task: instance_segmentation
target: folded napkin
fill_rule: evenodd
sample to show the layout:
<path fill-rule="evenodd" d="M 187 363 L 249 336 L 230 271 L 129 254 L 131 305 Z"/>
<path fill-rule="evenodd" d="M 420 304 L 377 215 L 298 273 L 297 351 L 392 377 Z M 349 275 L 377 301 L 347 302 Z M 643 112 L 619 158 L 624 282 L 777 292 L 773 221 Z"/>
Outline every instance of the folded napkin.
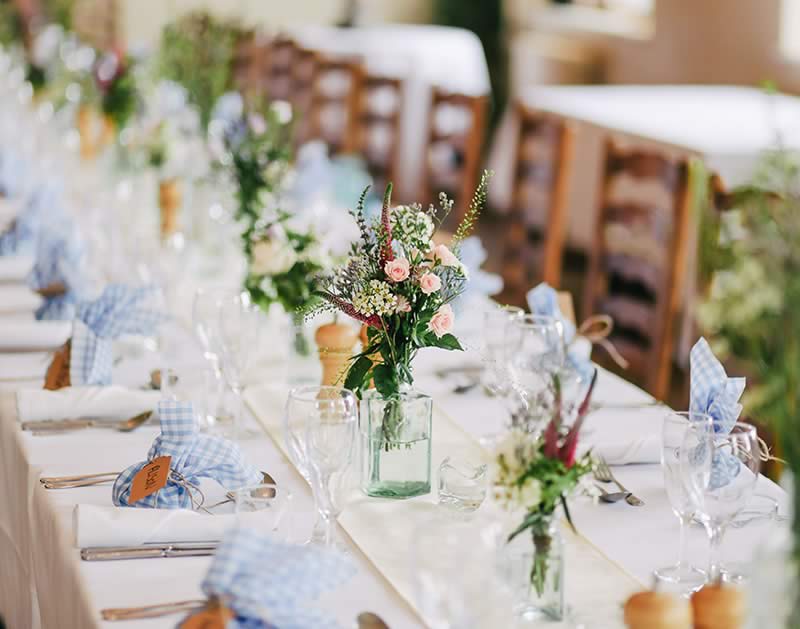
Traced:
<path fill-rule="evenodd" d="M 349 579 L 356 571 L 345 555 L 311 546 L 287 545 L 273 541 L 266 535 L 252 529 L 237 527 L 228 532 L 218 548 L 208 572 L 201 585 L 203 591 L 209 598 L 218 597 L 236 616 L 226 626 L 232 629 L 332 629 L 340 627 L 336 621 L 312 605 L 322 593 L 334 590 Z"/>
<path fill-rule="evenodd" d="M 47 226 L 55 233 L 59 231 L 69 219 L 62 202 L 63 191 L 61 187 L 53 182 L 45 182 L 36 188 L 30 198 L 22 200 L 14 199 L 16 214 L 8 226 L 0 235 L 0 255 L 32 254 L 36 252 L 42 229 Z"/>
<path fill-rule="evenodd" d="M 34 267 L 35 259 L 33 255 L 6 255 L 0 257 L 0 282 L 24 282 Z"/>
<path fill-rule="evenodd" d="M 58 420 L 72 418 L 90 418 L 116 420 L 127 419 L 145 411 L 156 409 L 161 392 L 155 391 L 139 391 L 117 386 L 105 387 L 68 387 L 54 391 L 41 389 L 19 390 L 16 394 L 16 404 L 19 421 Z"/>
<path fill-rule="evenodd" d="M 30 314 L 32 319 L 33 314 L 42 304 L 43 298 L 24 284 L 0 284 L 0 316 Z"/>
<path fill-rule="evenodd" d="M 576 336 L 576 325 L 566 317 L 562 312 L 558 302 L 558 292 L 543 281 L 527 293 L 526 297 L 531 313 L 540 316 L 552 317 L 561 322 L 567 353 L 567 364 L 588 381 L 594 368 L 590 363 L 591 345 L 587 354 L 585 341 Z"/>
<path fill-rule="evenodd" d="M 69 321 L 59 321 L 7 320 L 0 323 L 0 352 L 19 351 L 53 350 L 64 344 L 70 336 L 72 325 Z"/>
<path fill-rule="evenodd" d="M 238 446 L 226 439 L 200 433 L 195 418 L 192 404 L 173 400 L 161 400 L 158 405 L 158 413 L 161 424 L 161 433 L 154 441 L 147 455 L 147 460 L 133 465 L 123 471 L 115 481 L 112 494 L 114 504 L 118 506 L 177 508 L 191 508 L 194 500 L 190 486 L 198 486 L 200 478 L 212 478 L 225 488 L 230 490 L 261 483 L 264 475 L 245 460 Z M 133 478 L 150 460 L 167 455 L 172 457 L 167 484 L 159 491 L 143 498 L 132 505 L 128 504 Z"/>
<path fill-rule="evenodd" d="M 466 270 L 469 280 L 466 284 L 463 293 L 456 299 L 455 304 L 456 309 L 461 305 L 465 305 L 470 299 L 490 297 L 502 291 L 504 283 L 501 276 L 485 271 L 481 268 L 487 259 L 488 254 L 479 237 L 471 236 L 460 242 L 457 253 Z"/>
<path fill-rule="evenodd" d="M 24 380 L 43 379 L 51 359 L 51 354 L 48 352 L 15 352 L 11 353 L 0 353 L 0 380 Z"/>
<path fill-rule="evenodd" d="M 738 419 L 743 407 L 738 401 L 745 390 L 746 379 L 742 377 L 729 378 L 722 365 L 714 355 L 705 338 L 700 338 L 690 352 L 690 412 L 707 413 L 714 421 L 714 428 L 717 433 L 724 436 L 730 433 Z M 713 455 L 710 488 L 718 488 L 724 486 L 739 473 L 740 465 L 738 458 L 718 451 Z"/>
<path fill-rule="evenodd" d="M 258 511 L 236 514 L 217 514 L 211 515 L 186 509 L 131 509 L 120 507 L 78 504 L 73 511 L 73 520 L 76 546 L 80 547 L 99 546 L 138 546 L 144 544 L 164 544 L 182 542 L 217 542 L 221 540 L 225 532 L 238 522 L 250 526 L 266 529 L 268 525 L 263 521 L 273 516 L 265 511 Z"/>
<path fill-rule="evenodd" d="M 151 286 L 133 287 L 122 285 L 109 285 L 95 301 L 79 303 L 76 309 L 76 316 L 73 327 L 70 361 L 70 381 L 72 385 L 107 385 L 111 383 L 113 356 L 113 340 L 127 334 L 149 335 L 154 333 L 155 327 L 167 317 L 157 306 L 155 288 Z"/>

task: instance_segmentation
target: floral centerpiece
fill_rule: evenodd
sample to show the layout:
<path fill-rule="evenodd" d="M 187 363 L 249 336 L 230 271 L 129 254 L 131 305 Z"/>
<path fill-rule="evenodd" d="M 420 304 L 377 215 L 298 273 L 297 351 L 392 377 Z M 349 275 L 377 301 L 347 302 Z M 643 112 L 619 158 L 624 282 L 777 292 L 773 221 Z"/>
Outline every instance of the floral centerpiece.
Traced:
<path fill-rule="evenodd" d="M 412 391 L 413 380 L 412 363 L 420 348 L 436 347 L 448 350 L 463 349 L 452 332 L 455 318 L 451 303 L 463 290 L 468 277 L 458 255 L 458 245 L 471 231 L 486 200 L 489 173 L 484 173 L 463 221 L 454 236 L 450 247 L 432 243 L 437 221 L 443 220 L 452 207 L 452 201 L 441 195 L 438 209 L 433 206 L 425 209 L 419 204 L 391 207 L 391 183 L 386 190 L 380 217 L 370 222 L 364 212 L 365 190 L 354 213 L 360 232 L 360 239 L 354 244 L 348 263 L 325 280 L 319 294 L 329 305 L 367 326 L 367 340 L 362 352 L 355 357 L 347 373 L 344 385 L 366 399 L 363 429 L 370 443 L 362 486 L 369 495 L 401 497 L 426 493 L 430 490 L 430 399 Z M 406 466 L 402 461 L 405 454 L 417 461 Z M 373 386 L 377 394 L 367 392 Z"/>
<path fill-rule="evenodd" d="M 577 456 L 578 436 L 587 413 L 597 376 L 596 369 L 586 394 L 579 407 L 575 421 L 570 427 L 565 426 L 562 417 L 562 400 L 559 374 L 553 374 L 555 401 L 552 418 L 541 435 L 535 436 L 519 429 L 512 429 L 498 447 L 493 467 L 494 497 L 504 507 L 512 512 L 524 511 L 524 518 L 508 537 L 509 543 L 526 531 L 530 531 L 533 544 L 533 550 L 523 555 L 531 561 L 528 572 L 532 589 L 531 598 L 523 604 L 525 614 L 542 615 L 558 619 L 563 615 L 563 576 L 558 535 L 554 520 L 558 507 L 562 507 L 568 522 L 572 524 L 567 503 L 567 497 L 583 477 L 592 470 L 592 460 L 590 455 Z"/>
<path fill-rule="evenodd" d="M 109 126 L 109 133 L 119 132 L 125 128 L 136 112 L 139 104 L 139 98 L 136 83 L 133 60 L 122 51 L 113 51 L 100 57 L 95 68 L 95 78 L 100 98 L 100 108 Z"/>

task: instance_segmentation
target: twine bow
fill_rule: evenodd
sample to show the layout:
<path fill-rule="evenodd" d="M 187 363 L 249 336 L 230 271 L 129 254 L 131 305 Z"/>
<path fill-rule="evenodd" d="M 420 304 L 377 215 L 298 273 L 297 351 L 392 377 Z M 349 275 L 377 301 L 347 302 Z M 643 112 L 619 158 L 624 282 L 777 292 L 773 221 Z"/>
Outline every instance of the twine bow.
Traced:
<path fill-rule="evenodd" d="M 609 315 L 603 314 L 597 314 L 589 317 L 577 328 L 577 335 L 586 338 L 593 345 L 599 345 L 605 349 L 611 358 L 617 365 L 623 369 L 629 368 L 629 362 L 621 355 L 612 342 L 608 338 L 613 331 L 614 325 L 613 319 Z"/>

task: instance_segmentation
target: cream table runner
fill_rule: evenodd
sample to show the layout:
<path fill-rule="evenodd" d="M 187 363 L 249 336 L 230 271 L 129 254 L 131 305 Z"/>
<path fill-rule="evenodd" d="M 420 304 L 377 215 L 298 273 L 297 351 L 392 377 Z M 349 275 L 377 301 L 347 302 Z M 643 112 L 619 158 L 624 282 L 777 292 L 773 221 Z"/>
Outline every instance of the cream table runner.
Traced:
<path fill-rule="evenodd" d="M 426 623 L 432 623 L 417 606 L 411 576 L 410 559 L 414 532 L 418 527 L 440 525 L 442 521 L 432 518 L 436 512 L 436 489 L 430 495 L 407 500 L 394 500 L 371 498 L 361 495 L 348 503 L 339 518 L 339 524 L 396 591 L 413 607 Z M 582 537 L 565 533 L 567 571 L 567 599 L 578 621 L 589 622 L 591 627 L 611 629 L 622 626 L 621 605 L 628 596 L 642 587 L 639 583 Z M 432 444 L 432 465 L 435 470 L 446 456 L 470 460 L 485 458 L 487 454 L 476 441 L 440 410 L 435 409 Z M 246 401 L 254 415 L 281 450 L 286 455 L 282 424 L 283 409 L 287 393 L 286 389 L 272 385 L 250 388 L 246 394 Z M 460 568 L 452 566 L 454 574 Z"/>

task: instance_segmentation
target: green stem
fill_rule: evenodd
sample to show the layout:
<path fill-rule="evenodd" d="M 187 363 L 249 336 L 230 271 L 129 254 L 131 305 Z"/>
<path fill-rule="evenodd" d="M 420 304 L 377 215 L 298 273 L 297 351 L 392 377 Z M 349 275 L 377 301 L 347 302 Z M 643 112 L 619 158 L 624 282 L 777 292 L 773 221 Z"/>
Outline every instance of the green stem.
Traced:
<path fill-rule="evenodd" d="M 537 531 L 536 528 L 532 528 L 532 536 L 534 547 L 534 554 L 530 578 L 538 596 L 543 596 L 545 589 L 547 577 L 548 564 L 552 545 L 552 538 L 548 531 Z"/>

